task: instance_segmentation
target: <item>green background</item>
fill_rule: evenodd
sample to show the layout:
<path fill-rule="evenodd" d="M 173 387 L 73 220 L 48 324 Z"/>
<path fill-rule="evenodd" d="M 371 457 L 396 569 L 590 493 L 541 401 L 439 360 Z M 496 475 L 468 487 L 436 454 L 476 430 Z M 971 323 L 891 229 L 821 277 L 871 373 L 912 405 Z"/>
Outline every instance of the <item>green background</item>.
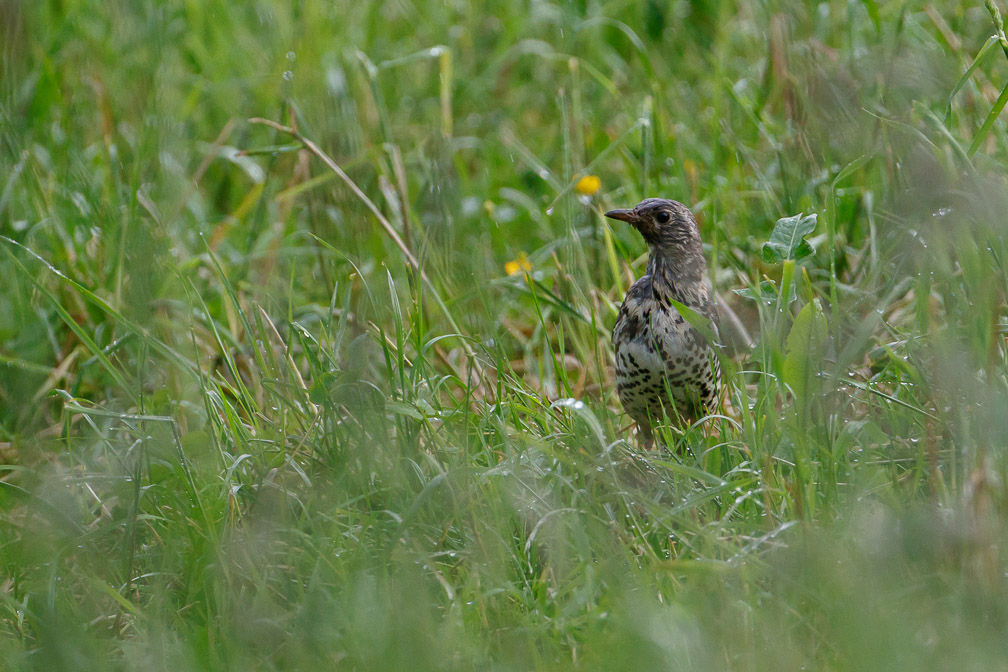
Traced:
<path fill-rule="evenodd" d="M 1006 669 L 1008 662 L 1005 540 L 1008 509 L 1005 182 L 1008 47 L 994 5 L 946 1 L 708 2 L 128 2 L 0 0 L 0 665 L 6 669 L 852 669 Z M 676 198 L 696 211 L 720 301 L 738 320 L 722 320 L 726 380 L 736 415 L 662 433 L 667 450 L 640 454 L 614 394 L 608 333 L 624 291 L 644 270 L 647 250 L 633 231 L 600 215 L 648 196 Z M 807 242 L 764 247 L 779 218 L 816 214 Z M 572 186 L 586 173 L 600 177 L 600 191 L 583 196 Z M 529 272 L 506 273 L 513 260 L 527 260 Z"/>

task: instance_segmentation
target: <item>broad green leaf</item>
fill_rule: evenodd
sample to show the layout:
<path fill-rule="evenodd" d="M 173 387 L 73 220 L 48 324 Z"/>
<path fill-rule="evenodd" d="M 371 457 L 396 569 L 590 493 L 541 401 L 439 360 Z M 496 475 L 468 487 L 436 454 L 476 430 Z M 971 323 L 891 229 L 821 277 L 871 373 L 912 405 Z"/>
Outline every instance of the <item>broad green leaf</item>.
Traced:
<path fill-rule="evenodd" d="M 797 404 L 804 407 L 815 388 L 814 379 L 821 369 L 828 332 L 828 323 L 817 298 L 801 309 L 795 319 L 787 338 L 787 353 L 784 363 L 783 377 L 785 382 L 792 389 Z"/>
<path fill-rule="evenodd" d="M 776 224 L 769 240 L 762 248 L 762 259 L 768 263 L 778 263 L 788 259 L 799 260 L 814 253 L 814 249 L 804 238 L 815 229 L 817 218 L 816 214 L 805 216 L 800 212 L 798 215 L 779 219 Z"/>
<path fill-rule="evenodd" d="M 768 306 L 776 305 L 779 295 L 778 288 L 774 282 L 770 280 L 764 280 L 760 282 L 758 293 L 754 287 L 731 290 L 740 296 L 760 302 Z M 789 290 L 785 303 L 790 304 L 796 298 L 792 282 L 792 286 Z"/>

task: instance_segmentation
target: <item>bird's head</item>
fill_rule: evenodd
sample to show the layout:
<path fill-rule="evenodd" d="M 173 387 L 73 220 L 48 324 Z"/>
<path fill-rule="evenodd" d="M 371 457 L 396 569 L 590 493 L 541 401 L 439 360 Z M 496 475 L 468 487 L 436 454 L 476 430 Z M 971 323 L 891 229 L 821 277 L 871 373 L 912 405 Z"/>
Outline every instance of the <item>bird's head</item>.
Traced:
<path fill-rule="evenodd" d="M 650 198 L 642 201 L 631 209 L 618 209 L 605 212 L 606 217 L 627 222 L 634 226 L 646 241 L 655 251 L 684 253 L 682 252 L 702 250 L 697 222 L 691 211 L 683 204 L 673 200 L 658 198 Z"/>

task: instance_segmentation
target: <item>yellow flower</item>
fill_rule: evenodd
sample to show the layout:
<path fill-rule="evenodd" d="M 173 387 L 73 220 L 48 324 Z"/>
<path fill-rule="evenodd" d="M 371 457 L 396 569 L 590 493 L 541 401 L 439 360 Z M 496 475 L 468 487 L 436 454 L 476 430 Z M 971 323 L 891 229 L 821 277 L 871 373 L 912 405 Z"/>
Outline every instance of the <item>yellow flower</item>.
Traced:
<path fill-rule="evenodd" d="M 577 192 L 585 196 L 592 196 L 601 188 L 601 182 L 599 177 L 595 175 L 584 175 L 576 183 L 574 187 Z"/>
<path fill-rule="evenodd" d="M 507 275 L 514 275 L 521 272 L 527 272 L 531 270 L 532 266 L 524 252 L 519 252 L 516 259 L 506 262 L 504 268 Z"/>

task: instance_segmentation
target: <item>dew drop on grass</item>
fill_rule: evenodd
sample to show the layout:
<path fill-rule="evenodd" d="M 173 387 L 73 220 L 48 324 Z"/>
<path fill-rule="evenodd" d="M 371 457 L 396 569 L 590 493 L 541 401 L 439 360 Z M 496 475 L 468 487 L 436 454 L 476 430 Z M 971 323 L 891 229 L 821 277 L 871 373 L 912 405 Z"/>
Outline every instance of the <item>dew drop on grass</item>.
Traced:
<path fill-rule="evenodd" d="M 548 216 L 552 216 L 554 209 L 553 207 L 548 207 L 545 214 Z"/>
<path fill-rule="evenodd" d="M 292 81 L 293 77 L 293 72 L 289 70 L 285 70 L 287 71 L 284 71 L 282 76 L 285 81 Z"/>
<path fill-rule="evenodd" d="M 287 51 L 286 56 L 287 60 L 292 62 L 296 60 L 296 55 L 294 51 Z"/>

